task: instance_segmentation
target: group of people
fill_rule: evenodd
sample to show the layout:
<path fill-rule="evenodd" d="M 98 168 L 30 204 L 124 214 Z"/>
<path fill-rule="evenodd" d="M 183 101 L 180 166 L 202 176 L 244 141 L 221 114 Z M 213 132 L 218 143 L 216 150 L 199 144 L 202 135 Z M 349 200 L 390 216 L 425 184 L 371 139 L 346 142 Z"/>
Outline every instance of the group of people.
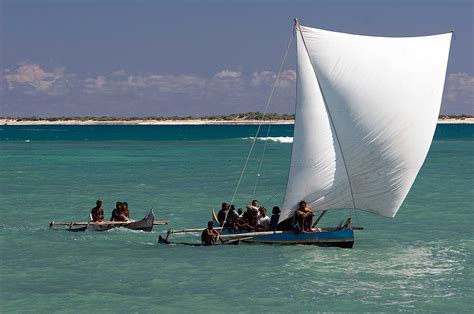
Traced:
<path fill-rule="evenodd" d="M 226 203 L 222 203 L 221 209 L 218 213 L 217 218 L 218 223 L 222 225 L 225 220 L 225 228 L 236 230 L 259 231 L 263 231 L 276 230 L 280 213 L 279 207 L 274 207 L 272 211 L 272 217 L 270 218 L 267 214 L 267 208 L 259 206 L 258 200 L 253 200 L 251 204 L 246 206 L 246 211 L 244 212 L 240 207 L 236 212 L 234 205 L 230 205 Z"/>
<path fill-rule="evenodd" d="M 259 231 L 274 231 L 281 228 L 285 230 L 293 230 L 297 233 L 303 233 L 312 232 L 312 221 L 314 214 L 312 210 L 308 208 L 305 201 L 301 201 L 294 217 L 289 219 L 279 226 L 279 221 L 281 210 L 278 206 L 273 207 L 271 218 L 267 214 L 267 209 L 259 206 L 258 200 L 253 200 L 251 204 L 246 206 L 245 212 L 240 208 L 236 211 L 234 206 L 226 203 L 222 203 L 222 207 L 215 219 L 220 225 L 224 224 L 224 228 L 232 230 Z M 219 238 L 220 232 L 214 229 L 214 221 L 208 221 L 208 227 L 202 232 L 201 239 L 203 245 L 214 245 Z"/>
<path fill-rule="evenodd" d="M 130 217 L 130 213 L 127 202 L 116 202 L 116 207 L 112 210 L 112 214 L 110 220 L 111 221 L 122 221 L 126 222 L 131 221 Z M 103 204 L 102 200 L 97 200 L 95 207 L 91 209 L 90 214 L 91 221 L 96 222 L 102 222 L 104 219 L 104 211 L 102 208 L 102 204 Z"/>

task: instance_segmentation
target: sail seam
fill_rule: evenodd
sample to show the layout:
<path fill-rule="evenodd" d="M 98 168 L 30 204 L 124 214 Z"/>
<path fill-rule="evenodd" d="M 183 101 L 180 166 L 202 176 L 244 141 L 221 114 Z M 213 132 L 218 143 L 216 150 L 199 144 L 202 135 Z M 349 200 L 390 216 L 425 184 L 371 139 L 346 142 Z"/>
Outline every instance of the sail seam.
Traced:
<path fill-rule="evenodd" d="M 323 100 L 324 105 L 328 115 L 336 140 L 340 150 L 342 159 L 346 173 L 352 200 L 354 210 L 356 208 L 355 203 L 351 182 L 348 170 L 345 159 L 343 150 L 340 143 L 336 128 L 335 127 L 330 110 L 329 110 L 326 99 L 317 74 L 315 70 L 315 66 L 312 59 L 307 47 L 306 42 L 300 26 L 298 22 L 297 26 L 301 36 L 307 54 L 313 69 Z"/>

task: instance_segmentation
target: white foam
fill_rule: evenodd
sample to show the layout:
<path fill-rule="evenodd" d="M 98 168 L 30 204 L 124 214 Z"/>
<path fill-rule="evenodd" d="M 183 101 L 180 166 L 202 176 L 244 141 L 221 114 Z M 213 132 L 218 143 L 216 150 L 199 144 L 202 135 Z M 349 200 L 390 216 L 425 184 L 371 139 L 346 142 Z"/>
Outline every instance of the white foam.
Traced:
<path fill-rule="evenodd" d="M 280 143 L 293 143 L 293 137 L 258 137 L 257 140 L 264 141 L 268 140 L 268 141 Z M 245 139 L 253 139 L 253 137 L 248 137 L 246 138 L 242 138 Z"/>

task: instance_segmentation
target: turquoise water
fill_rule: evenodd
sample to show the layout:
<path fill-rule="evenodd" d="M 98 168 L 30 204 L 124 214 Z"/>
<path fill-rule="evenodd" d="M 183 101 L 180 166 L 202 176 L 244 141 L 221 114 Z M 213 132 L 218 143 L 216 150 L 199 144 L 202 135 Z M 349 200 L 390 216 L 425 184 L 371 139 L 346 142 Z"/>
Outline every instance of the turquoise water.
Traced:
<path fill-rule="evenodd" d="M 0 126 L 0 195 L 3 217 L 0 227 L 1 258 L 0 271 L 0 308 L 2 312 L 196 312 L 236 311 L 240 312 L 389 311 L 472 312 L 473 280 L 474 126 L 468 125 L 440 125 L 437 130 L 428 158 L 400 211 L 393 220 L 362 212 L 344 211 L 331 212 L 324 220 L 326 225 L 333 225 L 350 214 L 366 229 L 356 233 L 356 243 L 352 250 L 306 246 L 245 245 L 206 247 L 166 246 L 157 243 L 157 237 L 167 229 L 158 225 L 152 233 L 118 229 L 100 233 L 86 232 L 82 234 L 48 230 L 49 220 L 85 220 L 96 199 L 103 199 L 107 217 L 116 200 L 128 201 L 133 218 L 141 219 L 152 206 L 160 219 L 170 219 L 173 227 L 202 227 L 210 219 L 210 209 L 231 198 L 250 145 L 248 138 L 254 134 L 256 126 Z M 286 181 L 291 143 L 268 142 L 255 196 L 267 207 L 280 204 Z M 264 142 L 259 141 L 235 202 L 240 207 L 252 198 Z M 270 137 L 291 137 L 292 125 L 272 126 Z M 174 240 L 193 241 L 193 236 L 177 236 Z"/>

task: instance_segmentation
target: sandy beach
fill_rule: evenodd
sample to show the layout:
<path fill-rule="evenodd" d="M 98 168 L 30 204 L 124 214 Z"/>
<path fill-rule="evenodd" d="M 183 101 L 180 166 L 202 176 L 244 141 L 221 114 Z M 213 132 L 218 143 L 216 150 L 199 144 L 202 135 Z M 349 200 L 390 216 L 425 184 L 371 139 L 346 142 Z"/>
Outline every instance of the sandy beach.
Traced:
<path fill-rule="evenodd" d="M 128 119 L 120 120 L 77 120 L 73 119 L 59 120 L 47 120 L 13 119 L 4 118 L 0 120 L 0 125 L 246 125 L 261 124 L 294 124 L 294 120 L 215 120 L 193 119 L 185 120 L 158 120 L 148 119 L 126 120 Z M 449 118 L 447 119 L 439 119 L 437 124 L 474 124 L 474 118 L 469 118 L 459 119 Z"/>

